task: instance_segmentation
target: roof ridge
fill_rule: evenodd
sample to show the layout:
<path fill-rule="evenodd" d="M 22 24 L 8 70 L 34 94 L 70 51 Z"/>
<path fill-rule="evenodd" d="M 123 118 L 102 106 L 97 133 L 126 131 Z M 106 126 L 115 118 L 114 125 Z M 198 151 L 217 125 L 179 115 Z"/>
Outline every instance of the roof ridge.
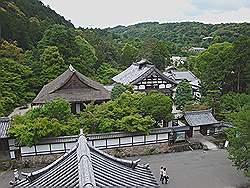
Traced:
<path fill-rule="evenodd" d="M 190 111 L 183 113 L 185 114 L 192 114 L 205 113 L 212 113 L 212 108 L 204 110 Z"/>
<path fill-rule="evenodd" d="M 88 146 L 86 138 L 83 133 L 83 131 L 84 130 L 80 129 L 80 133 L 77 146 L 77 154 L 78 166 L 79 182 L 79 186 L 80 188 L 87 187 L 96 187 L 95 176 L 94 178 L 94 173 L 91 160 L 90 150 Z"/>

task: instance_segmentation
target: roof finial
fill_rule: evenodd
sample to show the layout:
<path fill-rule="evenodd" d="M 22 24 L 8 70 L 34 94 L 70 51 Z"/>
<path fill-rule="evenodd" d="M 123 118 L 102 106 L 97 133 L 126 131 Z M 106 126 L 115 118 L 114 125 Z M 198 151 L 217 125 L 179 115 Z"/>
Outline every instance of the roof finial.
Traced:
<path fill-rule="evenodd" d="M 83 135 L 83 129 L 80 129 L 80 135 Z"/>
<path fill-rule="evenodd" d="M 75 69 L 74 68 L 70 63 L 69 68 L 71 72 L 75 72 Z"/>

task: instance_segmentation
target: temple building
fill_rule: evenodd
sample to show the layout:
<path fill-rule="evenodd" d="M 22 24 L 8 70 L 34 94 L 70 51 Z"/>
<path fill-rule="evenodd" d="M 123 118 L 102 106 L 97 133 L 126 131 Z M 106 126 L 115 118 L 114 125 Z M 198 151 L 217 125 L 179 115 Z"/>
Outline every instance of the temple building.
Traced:
<path fill-rule="evenodd" d="M 172 96 L 173 90 L 177 84 L 174 80 L 170 78 L 165 75 L 152 64 L 148 61 L 146 60 L 142 60 L 139 62 L 134 63 L 125 70 L 111 79 L 114 83 L 131 84 L 134 88 L 135 91 L 141 91 L 158 90 L 163 92 L 168 95 Z"/>
<path fill-rule="evenodd" d="M 56 98 L 62 98 L 69 102 L 70 102 L 72 112 L 77 112 L 81 111 L 84 106 L 83 103 L 88 103 L 92 101 L 99 103 L 106 101 L 110 99 L 110 95 L 108 91 L 99 83 L 88 78 L 77 71 L 70 65 L 68 69 L 62 74 L 52 81 L 45 85 L 33 101 L 31 105 L 39 105 L 52 100 Z"/>
<path fill-rule="evenodd" d="M 192 111 L 184 113 L 184 117 L 190 128 L 189 136 L 192 137 L 193 135 L 194 134 L 198 132 L 204 135 L 210 135 L 216 133 L 218 130 L 219 129 L 224 126 L 222 122 L 217 121 L 214 117 L 212 113 L 212 109 L 210 109 L 208 110 Z"/>
<path fill-rule="evenodd" d="M 200 91 L 201 87 L 201 83 L 200 79 L 199 79 L 190 71 L 178 70 L 175 68 L 171 68 L 171 67 L 165 71 L 164 74 L 165 75 L 168 77 L 172 78 L 178 84 L 183 80 L 187 80 L 190 84 L 192 87 L 193 94 L 194 98 L 200 98 L 201 96 Z"/>
<path fill-rule="evenodd" d="M 61 187 L 83 188 L 106 187 L 125 187 L 129 188 L 136 187 L 146 187 L 151 188 L 160 187 L 157 182 L 148 165 L 139 164 L 139 160 L 134 161 L 119 159 L 109 155 L 87 144 L 86 138 L 81 131 L 76 146 L 67 153 L 46 167 L 37 171 L 30 173 L 22 173 L 25 177 L 25 178 L 16 183 L 13 187 L 48 187 L 52 188 Z"/>

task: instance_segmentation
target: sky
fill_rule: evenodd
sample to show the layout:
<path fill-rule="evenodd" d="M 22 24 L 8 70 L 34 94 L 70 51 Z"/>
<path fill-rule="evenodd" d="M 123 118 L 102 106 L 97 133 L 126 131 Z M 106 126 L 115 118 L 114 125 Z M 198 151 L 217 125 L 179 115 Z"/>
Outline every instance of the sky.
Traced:
<path fill-rule="evenodd" d="M 245 22 L 250 22 L 250 0 L 41 0 L 45 5 L 49 5 L 55 11 L 69 20 L 77 27 L 79 26 L 84 27 L 100 28 L 113 27 L 119 25 L 123 25 L 125 26 L 143 22 L 158 22 L 162 23 L 171 22 L 196 21 L 206 23 L 229 23 L 234 22 L 238 23 Z"/>

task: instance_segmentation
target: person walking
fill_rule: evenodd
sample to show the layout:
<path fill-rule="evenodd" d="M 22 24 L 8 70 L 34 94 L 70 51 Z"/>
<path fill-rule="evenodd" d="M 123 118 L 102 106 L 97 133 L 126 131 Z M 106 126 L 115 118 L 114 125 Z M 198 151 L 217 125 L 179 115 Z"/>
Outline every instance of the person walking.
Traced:
<path fill-rule="evenodd" d="M 19 173 L 17 169 L 15 169 L 14 172 L 14 182 L 20 181 L 21 180 L 20 177 Z"/>
<path fill-rule="evenodd" d="M 167 184 L 169 179 L 169 176 L 167 174 L 167 169 L 165 168 L 163 168 L 163 174 L 161 182 L 162 180 L 162 184 L 164 184 L 164 180 L 165 180 L 165 184 Z"/>
<path fill-rule="evenodd" d="M 161 166 L 160 171 L 160 181 L 162 181 L 163 175 L 163 170 L 164 172 L 163 167 L 164 166 Z"/>

